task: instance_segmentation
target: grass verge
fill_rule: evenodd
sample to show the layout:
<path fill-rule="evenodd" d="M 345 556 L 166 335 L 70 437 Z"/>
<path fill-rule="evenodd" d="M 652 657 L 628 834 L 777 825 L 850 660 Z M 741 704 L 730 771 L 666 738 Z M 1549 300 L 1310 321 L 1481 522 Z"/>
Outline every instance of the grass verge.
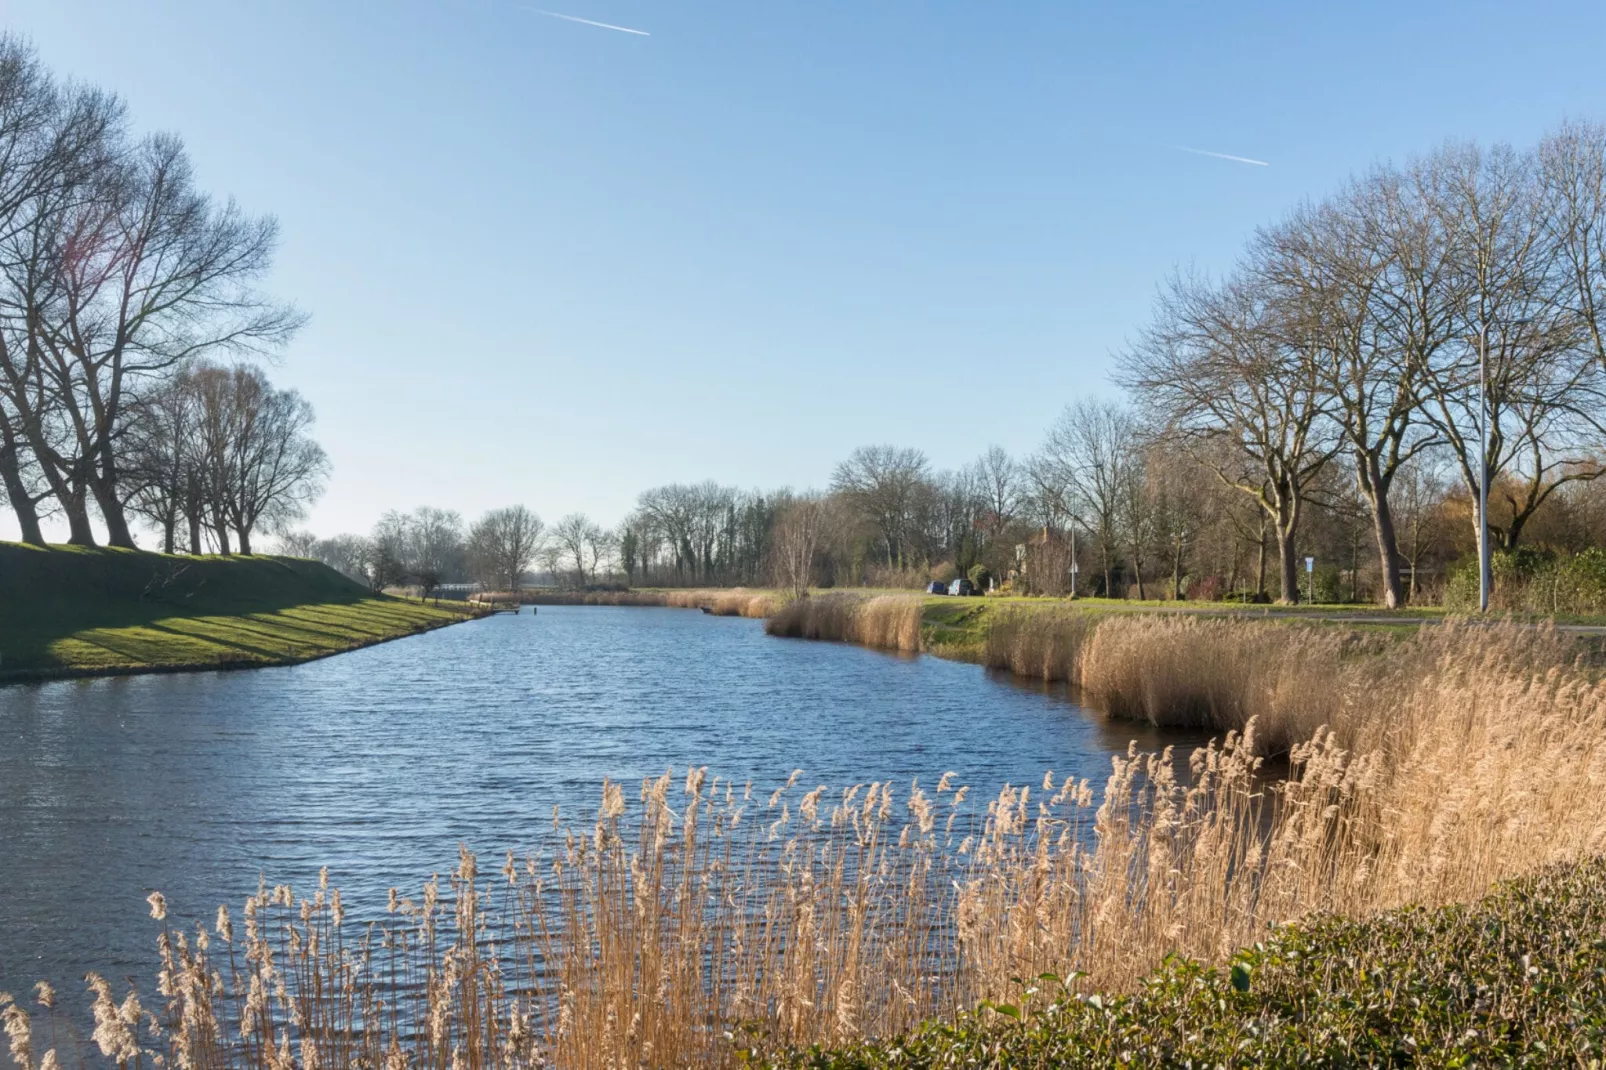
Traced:
<path fill-rule="evenodd" d="M 309 660 L 466 620 L 477 612 L 462 605 L 436 607 L 377 595 L 321 564 L 308 560 L 267 556 L 189 557 L 104 548 L 36 547 L 0 542 L 0 683 L 65 677 L 279 665 Z"/>

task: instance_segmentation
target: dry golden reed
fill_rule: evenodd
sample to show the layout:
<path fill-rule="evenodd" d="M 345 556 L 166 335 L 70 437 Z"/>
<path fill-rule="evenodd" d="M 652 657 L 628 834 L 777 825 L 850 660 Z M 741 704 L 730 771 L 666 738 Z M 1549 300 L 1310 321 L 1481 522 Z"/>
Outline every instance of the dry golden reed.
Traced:
<path fill-rule="evenodd" d="M 716 616 L 736 616 L 761 619 L 769 616 L 785 603 L 787 597 L 775 591 L 754 591 L 739 588 L 696 588 L 659 590 L 526 592 L 523 600 L 539 605 L 581 605 L 659 607 L 705 609 Z"/>
<path fill-rule="evenodd" d="M 780 608 L 765 623 L 766 632 L 773 636 L 847 642 L 875 648 L 915 653 L 921 650 L 921 620 L 924 601 L 919 595 L 863 595 L 848 593 L 830 593 L 796 600 Z"/>
<path fill-rule="evenodd" d="M 1068 608 L 1025 608 L 1015 607 L 996 612 L 986 632 L 982 660 L 988 668 L 1007 670 L 1017 675 L 1051 681 L 1081 682 L 1081 658 L 1083 648 L 1100 619 L 1092 614 Z"/>
<path fill-rule="evenodd" d="M 1568 644 L 1550 628 L 1450 626 L 1374 650 L 1346 650 L 1321 633 L 1243 623 L 1137 624 L 1106 633 L 1124 645 L 1096 654 L 1104 622 L 1081 658 L 1120 666 L 1139 637 L 1183 649 L 1150 652 L 1173 672 L 1241 647 L 1312 673 L 1331 654 L 1337 666 L 1320 686 L 1369 686 L 1369 691 L 1319 700 L 1342 724 L 1318 727 L 1292 746 L 1286 779 L 1266 776 L 1255 711 L 1302 698 L 1280 672 L 1229 659 L 1218 672 L 1256 672 L 1266 695 L 1220 676 L 1199 694 L 1167 684 L 1141 696 L 1154 705 L 1171 696 L 1245 725 L 1182 761 L 1128 750 L 1102 786 L 1047 776 L 978 801 L 949 774 L 935 784 L 816 787 L 797 773 L 769 794 L 693 772 L 646 781 L 635 792 L 605 783 L 594 821 L 557 828 L 557 847 L 484 878 L 466 851 L 449 883 L 393 894 L 383 921 L 362 927 L 347 919 L 336 891 L 261 887 L 237 920 L 222 910 L 210 928 L 177 929 L 165 901 L 157 1000 L 148 1006 L 92 977 L 96 1048 L 124 1066 L 160 1051 L 172 1067 L 605 1067 L 734 1065 L 747 1028 L 782 1042 L 828 1044 L 890 1033 L 1016 992 L 1012 978 L 1079 972 L 1078 989 L 1124 989 L 1173 951 L 1214 960 L 1313 910 L 1364 915 L 1412 901 L 1434 904 L 1477 896 L 1494 881 L 1606 847 L 1606 686 L 1569 658 Z M 27 1011 L 2 1000 L 12 1047 L 32 1059 Z M 1109 686 L 1134 687 L 1116 667 Z"/>

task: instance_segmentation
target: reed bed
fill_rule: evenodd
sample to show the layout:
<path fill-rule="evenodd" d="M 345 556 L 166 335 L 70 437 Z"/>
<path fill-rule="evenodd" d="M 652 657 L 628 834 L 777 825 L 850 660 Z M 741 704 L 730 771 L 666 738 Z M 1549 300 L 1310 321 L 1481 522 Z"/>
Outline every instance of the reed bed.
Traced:
<path fill-rule="evenodd" d="M 645 591 L 572 591 L 526 592 L 523 600 L 539 605 L 575 605 L 664 607 L 694 609 L 706 609 L 714 615 L 764 619 L 786 603 L 786 596 L 774 591 L 753 591 L 742 588 L 726 589 L 689 588 Z"/>
<path fill-rule="evenodd" d="M 1081 661 L 1083 649 L 1101 619 L 1089 613 L 1067 608 L 1025 610 L 1014 607 L 996 614 L 990 623 L 984 638 L 982 663 L 989 668 L 1007 670 L 1017 675 L 1056 682 L 1081 683 Z"/>
<path fill-rule="evenodd" d="M 1287 779 L 1269 782 L 1261 766 L 1258 718 L 1192 754 L 1181 778 L 1169 753 L 1118 756 L 1103 786 L 1053 777 L 978 801 L 949 774 L 934 785 L 811 786 L 800 771 L 769 794 L 696 771 L 644 781 L 636 792 L 605 783 L 594 819 L 554 826 L 555 847 L 484 878 L 466 851 L 449 882 L 393 895 L 378 922 L 356 925 L 335 889 L 261 888 L 236 918 L 222 909 L 210 925 L 166 928 L 166 904 L 153 895 L 161 975 L 151 1003 L 90 977 L 95 1049 L 119 1066 L 150 1065 L 156 1052 L 178 1068 L 735 1066 L 745 1045 L 831 1045 L 884 1036 L 1018 992 L 1017 980 L 1052 971 L 1080 992 L 1125 990 L 1173 953 L 1216 962 L 1290 921 L 1325 911 L 1364 917 L 1412 902 L 1433 905 L 1476 898 L 1495 881 L 1606 850 L 1606 686 L 1575 662 L 1555 630 L 1509 626 L 1427 629 L 1419 640 L 1360 658 L 1300 629 L 1282 629 L 1292 664 L 1308 667 L 1324 656 L 1371 669 L 1323 681 L 1373 687 L 1329 708 L 1342 719 L 1292 746 Z M 1274 655 L 1258 624 L 1108 633 L 1129 644 L 1141 634 L 1209 651 L 1231 642 Z M 30 1011 L 13 1002 L 2 1010 L 19 1064 L 34 1067 Z M 1298 696 L 1292 686 L 1271 692 L 1267 709 Z M 1105 621 L 1082 656 L 1094 660 Z M 1229 688 L 1211 700 L 1241 701 Z"/>
<path fill-rule="evenodd" d="M 879 649 L 916 653 L 921 650 L 921 621 L 924 601 L 919 595 L 884 595 L 868 596 L 845 593 L 833 593 L 794 600 L 777 611 L 766 622 L 766 632 L 773 636 L 854 643 Z"/>

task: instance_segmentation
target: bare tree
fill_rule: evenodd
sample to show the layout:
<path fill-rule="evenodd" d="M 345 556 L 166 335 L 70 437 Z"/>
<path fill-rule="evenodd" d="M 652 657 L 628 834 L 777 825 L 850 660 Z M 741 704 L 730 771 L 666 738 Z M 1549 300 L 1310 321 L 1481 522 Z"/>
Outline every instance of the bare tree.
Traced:
<path fill-rule="evenodd" d="M 91 200 L 98 176 L 111 164 L 124 125 L 121 103 L 106 95 L 84 87 L 60 88 L 40 67 L 31 48 L 11 35 L 0 35 L 0 254 L 0 480 L 26 541 L 42 544 L 39 504 L 51 495 L 68 520 L 72 543 L 94 543 L 87 506 L 91 459 L 74 450 L 60 386 L 47 374 L 49 333 L 62 302 L 62 248 L 53 240 L 57 222 Z"/>
<path fill-rule="evenodd" d="M 521 588 L 522 578 L 543 544 L 545 526 L 536 514 L 524 506 L 517 505 L 489 511 L 470 530 L 468 547 L 470 559 L 487 584 L 516 593 Z"/>
<path fill-rule="evenodd" d="M 589 571 L 593 582 L 600 580 L 607 565 L 615 551 L 619 541 L 613 533 L 597 524 L 592 524 L 585 537 L 585 545 Z"/>
<path fill-rule="evenodd" d="M 806 593 L 812 581 L 816 554 L 822 544 L 830 512 L 818 494 L 806 494 L 793 499 L 778 515 L 771 543 L 771 571 L 774 583 L 800 597 Z"/>
<path fill-rule="evenodd" d="M 319 555 L 319 539 L 311 531 L 287 531 L 280 534 L 277 539 L 276 552 L 282 556 L 316 559 Z"/>
<path fill-rule="evenodd" d="M 928 461 L 920 450 L 881 445 L 856 448 L 848 459 L 837 466 L 832 476 L 832 489 L 846 500 L 878 532 L 887 563 L 901 569 L 912 564 L 910 538 L 918 496 L 928 479 Z"/>
<path fill-rule="evenodd" d="M 1587 334 L 1587 348 L 1601 368 L 1606 371 L 1606 125 L 1599 123 L 1567 122 L 1542 141 L 1538 150 L 1539 177 L 1545 201 L 1545 218 L 1558 252 L 1558 270 L 1562 273 L 1566 305 Z"/>
<path fill-rule="evenodd" d="M 1538 158 L 1501 146 L 1487 152 L 1468 146 L 1440 153 L 1427 164 L 1434 208 L 1453 246 L 1457 335 L 1429 366 L 1430 401 L 1424 412 L 1449 447 L 1468 493 L 1477 496 L 1480 476 L 1503 491 L 1505 522 L 1492 509 L 1487 521 L 1499 546 L 1514 548 L 1529 520 L 1549 496 L 1567 483 L 1594 479 L 1606 471 L 1598 459 L 1606 440 L 1606 371 L 1594 356 L 1595 327 L 1574 304 L 1574 287 L 1565 237 L 1559 238 L 1549 214 L 1556 207 L 1546 191 Z M 1486 418 L 1489 447 L 1485 456 L 1480 431 Z"/>
<path fill-rule="evenodd" d="M 198 455 L 199 400 L 191 376 L 177 375 L 147 394 L 132 411 L 130 431 L 125 438 L 124 472 L 132 510 L 161 531 L 164 553 L 175 553 L 178 524 L 192 516 L 198 518 L 197 495 L 203 458 Z M 199 530 L 192 530 L 191 552 L 198 552 Z"/>
<path fill-rule="evenodd" d="M 421 599 L 427 599 L 446 578 L 461 567 L 464 554 L 464 541 L 461 517 L 457 512 L 421 505 L 405 518 L 405 564 L 410 575 L 419 586 Z"/>
<path fill-rule="evenodd" d="M 682 581 L 684 569 L 689 560 L 695 573 L 695 553 L 693 547 L 693 531 L 696 523 L 697 495 L 694 488 L 678 484 L 643 491 L 638 500 L 638 510 L 648 523 L 642 525 L 644 537 L 649 537 L 654 548 L 666 542 L 673 557 L 676 582 Z"/>
<path fill-rule="evenodd" d="M 565 558 L 566 550 L 560 541 L 553 539 L 547 539 L 539 546 L 536 552 L 536 557 L 553 584 L 560 584 L 563 564 Z"/>
<path fill-rule="evenodd" d="M 1307 498 L 1340 444 L 1323 431 L 1330 397 L 1322 369 L 1311 349 L 1285 344 L 1291 332 L 1278 321 L 1281 311 L 1262 288 L 1239 280 L 1220 286 L 1178 275 L 1169 280 L 1152 323 L 1122 356 L 1118 380 L 1132 389 L 1149 408 L 1171 442 L 1216 475 L 1223 484 L 1252 497 L 1272 527 L 1279 553 L 1282 601 L 1298 601 L 1296 539 Z"/>
<path fill-rule="evenodd" d="M 1080 521 L 1087 521 L 1098 548 L 1106 596 L 1114 597 L 1113 571 L 1121 535 L 1121 524 L 1138 449 L 1134 414 L 1117 402 L 1083 399 L 1067 407 L 1049 431 L 1046 441 L 1028 467 L 1034 481 L 1059 518 L 1069 518 L 1073 527 Z"/>
<path fill-rule="evenodd" d="M 313 421 L 312 407 L 297 391 L 274 389 L 263 374 L 255 369 L 237 367 L 229 370 L 227 403 L 233 410 L 225 421 L 232 431 L 224 458 L 224 471 L 221 479 L 227 520 L 238 536 L 240 553 L 251 553 L 251 536 L 261 522 L 280 525 L 302 518 L 307 505 L 320 495 L 329 465 L 324 451 L 307 433 Z"/>
<path fill-rule="evenodd" d="M 575 513 L 564 516 L 554 527 L 552 533 L 555 539 L 564 549 L 574 568 L 577 585 L 583 587 L 587 584 L 587 554 L 591 543 L 602 536 L 602 529 L 583 513 Z"/>
<path fill-rule="evenodd" d="M 218 351 L 252 352 L 284 343 L 301 323 L 299 315 L 260 296 L 251 286 L 269 267 L 277 229 L 271 219 L 251 219 L 232 204 L 217 206 L 195 188 L 187 156 L 176 138 L 160 135 L 122 152 L 83 181 L 83 191 L 37 221 L 29 233 L 35 244 L 25 259 L 30 271 L 43 271 L 51 281 L 47 291 L 31 293 L 27 314 L 35 320 L 39 368 L 71 432 L 64 445 L 38 440 L 34 448 L 85 479 L 114 546 L 132 546 L 121 485 L 119 442 L 128 409 L 148 382 L 184 361 Z"/>
<path fill-rule="evenodd" d="M 1022 497 L 1022 472 L 1020 466 L 1002 447 L 995 445 L 989 447 L 972 466 L 972 478 L 984 509 L 983 523 L 989 537 L 995 538 L 1008 528 L 1017 517 Z"/>

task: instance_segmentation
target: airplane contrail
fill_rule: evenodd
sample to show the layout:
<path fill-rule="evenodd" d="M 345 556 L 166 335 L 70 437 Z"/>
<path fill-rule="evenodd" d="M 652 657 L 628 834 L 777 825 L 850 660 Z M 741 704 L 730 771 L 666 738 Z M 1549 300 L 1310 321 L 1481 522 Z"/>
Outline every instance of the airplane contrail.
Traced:
<path fill-rule="evenodd" d="M 1270 166 L 1267 161 L 1178 145 L 1170 145 L 1169 147 L 1177 150 L 1225 160 L 1263 167 Z"/>
<path fill-rule="evenodd" d="M 530 8 L 526 9 L 546 16 L 600 28 L 642 36 L 652 35 L 647 31 L 592 20 L 580 17 L 537 8 Z"/>

